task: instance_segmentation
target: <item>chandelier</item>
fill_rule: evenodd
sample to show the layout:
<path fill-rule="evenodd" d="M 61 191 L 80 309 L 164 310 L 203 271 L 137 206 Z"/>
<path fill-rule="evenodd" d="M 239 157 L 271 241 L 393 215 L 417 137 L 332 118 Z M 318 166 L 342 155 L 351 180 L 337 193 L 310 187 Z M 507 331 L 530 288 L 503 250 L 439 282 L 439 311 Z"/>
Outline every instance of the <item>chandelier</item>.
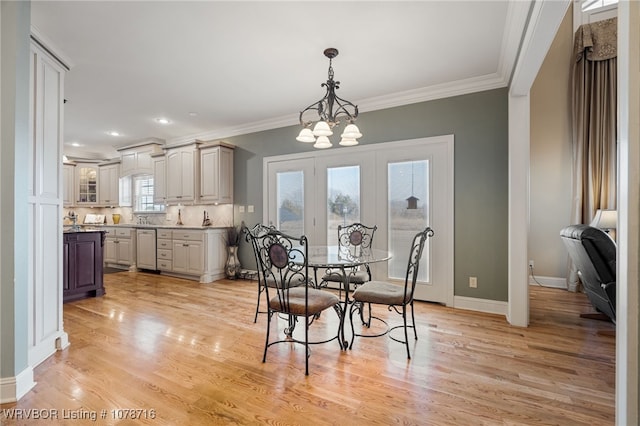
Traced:
<path fill-rule="evenodd" d="M 343 146 L 351 146 L 359 144 L 357 139 L 362 136 L 357 126 L 353 124 L 358 115 L 358 107 L 352 103 L 337 96 L 334 90 L 339 89 L 340 81 L 334 81 L 334 74 L 332 66 L 332 59 L 338 55 L 338 50 L 334 48 L 328 48 L 324 50 L 324 54 L 329 60 L 328 79 L 326 83 L 322 83 L 320 87 L 326 87 L 326 93 L 324 97 L 301 111 L 299 117 L 300 123 L 303 127 L 296 139 L 298 141 L 306 143 L 314 143 L 314 148 L 330 148 L 332 144 L 328 137 L 333 134 L 333 128 L 339 124 L 341 116 L 349 123 L 344 129 L 339 144 Z M 312 130 L 313 120 L 307 121 L 303 120 L 303 115 L 309 111 L 316 111 L 319 118 Z"/>

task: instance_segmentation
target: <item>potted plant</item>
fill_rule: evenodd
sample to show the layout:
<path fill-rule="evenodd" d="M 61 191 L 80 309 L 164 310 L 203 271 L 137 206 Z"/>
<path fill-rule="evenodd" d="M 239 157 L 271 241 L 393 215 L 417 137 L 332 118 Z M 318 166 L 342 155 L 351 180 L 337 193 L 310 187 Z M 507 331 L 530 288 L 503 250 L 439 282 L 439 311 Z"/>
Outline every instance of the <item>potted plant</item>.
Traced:
<path fill-rule="evenodd" d="M 241 227 L 232 226 L 232 227 L 227 228 L 225 242 L 226 240 L 227 252 L 227 259 L 225 267 L 225 273 L 228 279 L 234 279 L 240 274 L 241 266 L 237 254 L 237 250 L 240 242 L 241 234 Z"/>

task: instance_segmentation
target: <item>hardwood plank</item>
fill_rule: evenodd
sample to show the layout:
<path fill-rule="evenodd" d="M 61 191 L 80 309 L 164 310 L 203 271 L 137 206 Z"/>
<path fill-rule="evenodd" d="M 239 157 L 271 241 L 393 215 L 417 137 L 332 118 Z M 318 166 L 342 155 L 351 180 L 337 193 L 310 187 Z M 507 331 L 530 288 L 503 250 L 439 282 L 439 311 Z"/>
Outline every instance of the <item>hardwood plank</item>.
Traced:
<path fill-rule="evenodd" d="M 123 272 L 105 275 L 106 296 L 64 304 L 64 324 L 72 345 L 49 358 L 34 370 L 37 386 L 16 404 L 3 404 L 0 419 L 2 425 L 45 424 L 34 420 L 10 419 L 11 409 L 91 410 L 99 414 L 96 424 L 206 425 L 211 424 L 322 424 L 535 425 L 539 424 L 614 425 L 615 396 L 615 324 L 583 318 L 579 314 L 593 311 L 584 295 L 553 289 L 531 287 L 531 325 L 527 328 L 511 327 L 502 316 L 454 309 L 428 303 L 415 303 L 419 340 L 411 342 L 412 359 L 407 361 L 404 346 L 387 338 L 357 338 L 351 351 L 339 351 L 337 341 L 311 347 L 310 376 L 304 376 L 304 347 L 285 343 L 269 348 L 266 363 L 262 363 L 266 323 L 264 314 L 253 324 L 257 285 L 254 281 L 226 280 L 204 284 L 153 274 Z M 155 409 L 155 419 L 124 420 L 112 418 L 111 409 Z M 335 331 L 338 316 L 328 310 L 313 326 L 314 337 L 321 338 Z M 376 314 L 397 325 L 401 317 L 378 307 Z M 271 333 L 281 333 L 287 321 L 277 320 Z M 55 424 L 79 424 L 77 420 L 66 419 Z M 100 419 L 101 410 L 107 410 L 107 418 Z"/>

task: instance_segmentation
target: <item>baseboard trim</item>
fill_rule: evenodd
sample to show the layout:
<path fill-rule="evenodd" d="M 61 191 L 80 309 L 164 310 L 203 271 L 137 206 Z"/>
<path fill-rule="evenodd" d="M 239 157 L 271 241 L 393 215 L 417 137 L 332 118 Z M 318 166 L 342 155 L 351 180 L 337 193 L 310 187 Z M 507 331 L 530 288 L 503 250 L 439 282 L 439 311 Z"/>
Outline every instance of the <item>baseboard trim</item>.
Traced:
<path fill-rule="evenodd" d="M 494 314 L 504 315 L 506 317 L 508 309 L 508 302 L 506 302 L 460 296 L 454 296 L 454 308 L 458 309 L 462 309 Z"/>
<path fill-rule="evenodd" d="M 16 402 L 20 399 L 36 385 L 34 380 L 33 370 L 30 366 L 25 369 L 16 376 L 12 377 L 0 378 L 0 404 Z"/>
<path fill-rule="evenodd" d="M 529 275 L 529 285 L 540 285 L 544 287 L 558 288 L 566 290 L 568 289 L 567 280 L 566 278 L 553 277 L 539 276 L 535 276 Z"/>

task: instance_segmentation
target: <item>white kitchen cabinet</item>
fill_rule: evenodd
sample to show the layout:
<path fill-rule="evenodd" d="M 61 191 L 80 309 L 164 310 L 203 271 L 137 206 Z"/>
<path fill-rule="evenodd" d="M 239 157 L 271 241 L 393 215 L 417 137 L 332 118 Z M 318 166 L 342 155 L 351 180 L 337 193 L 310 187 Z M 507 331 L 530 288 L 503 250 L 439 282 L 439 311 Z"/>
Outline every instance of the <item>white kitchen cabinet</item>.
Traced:
<path fill-rule="evenodd" d="M 225 144 L 205 145 L 200 148 L 200 193 L 199 202 L 203 204 L 233 204 L 233 149 Z"/>
<path fill-rule="evenodd" d="M 98 203 L 98 186 L 99 172 L 97 164 L 89 163 L 77 163 L 76 166 L 75 186 L 76 201 L 76 205 L 83 206 L 96 206 Z"/>
<path fill-rule="evenodd" d="M 99 188 L 98 192 L 99 196 L 99 200 L 98 204 L 102 206 L 119 206 L 119 175 L 119 163 L 114 163 L 110 164 L 99 165 L 99 171 L 98 180 Z"/>
<path fill-rule="evenodd" d="M 172 231 L 169 229 L 157 229 L 157 268 L 159 271 L 172 272 Z"/>
<path fill-rule="evenodd" d="M 76 168 L 75 164 L 64 164 L 63 169 L 63 206 L 70 207 L 75 205 L 75 178 Z"/>
<path fill-rule="evenodd" d="M 193 204 L 196 200 L 196 187 L 199 182 L 198 176 L 199 168 L 199 155 L 196 142 L 188 145 L 167 149 L 165 157 L 166 165 L 166 200 L 168 204 Z"/>
<path fill-rule="evenodd" d="M 137 248 L 136 265 L 138 269 L 143 269 L 156 270 L 156 229 L 136 229 Z"/>
<path fill-rule="evenodd" d="M 105 228 L 107 232 L 104 249 L 104 261 L 105 265 L 117 267 L 127 267 L 131 270 L 136 270 L 136 236 L 135 238 L 136 231 L 134 228 L 122 227 L 115 227 L 113 228 Z"/>
<path fill-rule="evenodd" d="M 158 231 L 157 246 L 157 269 L 163 273 L 189 279 L 197 279 L 202 283 L 208 283 L 224 277 L 224 265 L 226 258 L 224 235 L 224 229 L 200 229 L 166 228 Z"/>
<path fill-rule="evenodd" d="M 204 270 L 204 254 L 202 241 L 178 240 L 173 240 L 172 246 L 173 248 L 173 272 L 195 275 L 201 275 Z"/>
<path fill-rule="evenodd" d="M 166 162 L 164 154 L 161 154 L 152 156 L 153 171 L 154 183 L 154 204 L 164 204 L 167 202 L 166 191 Z"/>
<path fill-rule="evenodd" d="M 121 156 L 120 158 L 121 162 L 120 175 L 121 177 L 141 174 L 152 174 L 153 170 L 152 155 L 161 151 L 161 147 L 165 144 L 163 140 L 155 138 L 152 138 L 143 142 L 118 149 Z"/>

